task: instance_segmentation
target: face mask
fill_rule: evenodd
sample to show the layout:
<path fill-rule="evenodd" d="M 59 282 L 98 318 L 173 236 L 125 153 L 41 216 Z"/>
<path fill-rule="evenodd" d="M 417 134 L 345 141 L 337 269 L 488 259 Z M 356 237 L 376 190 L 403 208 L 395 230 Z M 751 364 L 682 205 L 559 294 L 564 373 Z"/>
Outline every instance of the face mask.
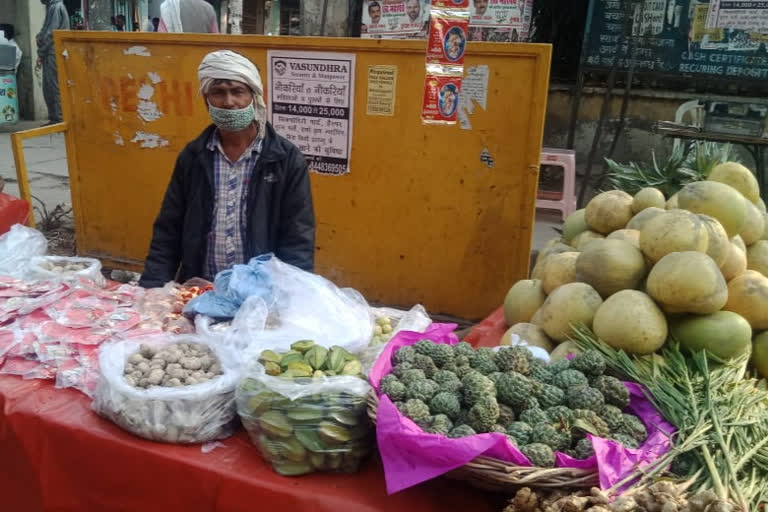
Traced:
<path fill-rule="evenodd" d="M 250 105 L 242 109 L 224 109 L 215 107 L 209 104 L 209 114 L 214 124 L 218 127 L 224 130 L 233 132 L 242 131 L 248 128 L 255 119 L 254 101 Z"/>

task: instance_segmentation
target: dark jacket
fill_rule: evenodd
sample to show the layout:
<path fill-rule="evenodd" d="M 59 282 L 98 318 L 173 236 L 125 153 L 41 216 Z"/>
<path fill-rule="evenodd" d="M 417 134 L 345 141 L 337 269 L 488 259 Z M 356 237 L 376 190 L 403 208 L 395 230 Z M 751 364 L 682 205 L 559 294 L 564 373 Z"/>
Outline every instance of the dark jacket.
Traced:
<path fill-rule="evenodd" d="M 309 271 L 313 271 L 315 223 L 307 163 L 298 149 L 291 143 L 277 134 L 268 122 L 261 153 L 253 170 L 248 188 L 246 216 L 245 263 L 253 257 L 270 251 L 283 261 Z M 212 124 L 180 153 L 159 214 L 154 224 L 153 236 L 140 284 L 144 287 L 159 287 L 172 280 L 182 281 L 205 274 L 207 262 L 207 240 L 212 224 L 215 202 L 214 153 L 205 147 L 215 127 Z"/>

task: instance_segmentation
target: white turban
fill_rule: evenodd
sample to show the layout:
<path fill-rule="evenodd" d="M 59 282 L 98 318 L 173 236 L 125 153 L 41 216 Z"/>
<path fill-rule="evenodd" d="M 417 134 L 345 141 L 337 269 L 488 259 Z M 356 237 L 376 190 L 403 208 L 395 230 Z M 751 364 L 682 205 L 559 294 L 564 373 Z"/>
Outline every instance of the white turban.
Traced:
<path fill-rule="evenodd" d="M 229 49 L 212 52 L 205 56 L 198 69 L 198 77 L 201 84 L 200 92 L 205 93 L 214 80 L 231 80 L 244 83 L 250 87 L 254 94 L 255 108 L 255 118 L 263 126 L 266 116 L 266 106 L 264 102 L 262 81 L 258 70 L 254 64 L 246 57 Z"/>

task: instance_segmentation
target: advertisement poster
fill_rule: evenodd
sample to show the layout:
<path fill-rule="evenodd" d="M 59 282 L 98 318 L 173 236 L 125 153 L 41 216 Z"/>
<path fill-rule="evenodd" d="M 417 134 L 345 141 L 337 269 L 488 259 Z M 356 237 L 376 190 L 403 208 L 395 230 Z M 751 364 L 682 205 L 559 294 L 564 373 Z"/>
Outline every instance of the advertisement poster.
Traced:
<path fill-rule="evenodd" d="M 492 34 L 502 34 L 507 37 L 509 41 L 527 40 L 530 28 L 533 4 L 533 0 L 472 0 L 470 8 L 470 26 L 473 31 L 472 40 L 490 40 Z M 481 34 L 482 39 L 477 38 L 477 34 Z"/>
<path fill-rule="evenodd" d="M 462 77 L 440 76 L 427 73 L 425 81 L 425 90 L 422 108 L 422 121 L 431 124 L 456 124 Z"/>
<path fill-rule="evenodd" d="M 429 19 L 430 9 L 428 0 L 364 0 L 363 5 L 361 37 L 366 38 L 389 38 L 426 37 Z"/>
<path fill-rule="evenodd" d="M 462 18 L 451 18 L 433 15 L 430 22 L 429 41 L 427 51 L 427 64 L 456 65 L 463 65 L 467 40 L 468 20 L 466 17 Z"/>
<path fill-rule="evenodd" d="M 395 109 L 396 81 L 397 81 L 397 66 L 389 65 L 373 65 L 368 67 L 368 86 L 367 107 L 366 111 L 367 115 L 393 116 Z"/>
<path fill-rule="evenodd" d="M 19 120 L 18 103 L 18 99 L 16 83 L 16 77 L 12 74 L 0 76 L 0 124 L 9 123 L 17 123 Z"/>
<path fill-rule="evenodd" d="M 355 55 L 339 53 L 268 51 L 268 118 L 277 132 L 293 143 L 301 150 L 308 162 L 310 170 L 321 174 L 340 175 L 350 172 L 349 159 L 351 150 L 354 95 Z"/>
<path fill-rule="evenodd" d="M 715 28 L 738 29 L 746 32 L 761 33 L 768 33 L 768 1 L 762 0 L 741 0 L 737 1 L 729 0 L 711 0 L 709 4 L 709 9 L 707 21 L 707 28 Z"/>
<path fill-rule="evenodd" d="M 432 0 L 431 4 L 433 8 L 446 9 L 465 9 L 469 6 L 470 0 Z"/>

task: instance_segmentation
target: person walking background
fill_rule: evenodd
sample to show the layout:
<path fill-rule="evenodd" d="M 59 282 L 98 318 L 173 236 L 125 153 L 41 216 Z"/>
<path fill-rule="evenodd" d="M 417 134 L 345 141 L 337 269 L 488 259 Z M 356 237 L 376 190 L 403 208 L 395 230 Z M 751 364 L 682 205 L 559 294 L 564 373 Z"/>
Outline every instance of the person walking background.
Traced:
<path fill-rule="evenodd" d="M 219 33 L 218 21 L 213 6 L 204 0 L 165 0 L 161 7 L 161 16 L 158 27 L 158 32 L 164 32 L 179 33 L 183 32 L 192 33 Z"/>
<path fill-rule="evenodd" d="M 70 29 L 69 16 L 62 0 L 40 0 L 46 7 L 46 13 L 43 25 L 36 37 L 38 52 L 37 68 L 42 67 L 43 83 L 43 93 L 47 108 L 49 121 L 46 125 L 56 124 L 62 121 L 61 104 L 57 74 L 57 68 L 53 37 L 53 30 L 66 30 Z"/>

